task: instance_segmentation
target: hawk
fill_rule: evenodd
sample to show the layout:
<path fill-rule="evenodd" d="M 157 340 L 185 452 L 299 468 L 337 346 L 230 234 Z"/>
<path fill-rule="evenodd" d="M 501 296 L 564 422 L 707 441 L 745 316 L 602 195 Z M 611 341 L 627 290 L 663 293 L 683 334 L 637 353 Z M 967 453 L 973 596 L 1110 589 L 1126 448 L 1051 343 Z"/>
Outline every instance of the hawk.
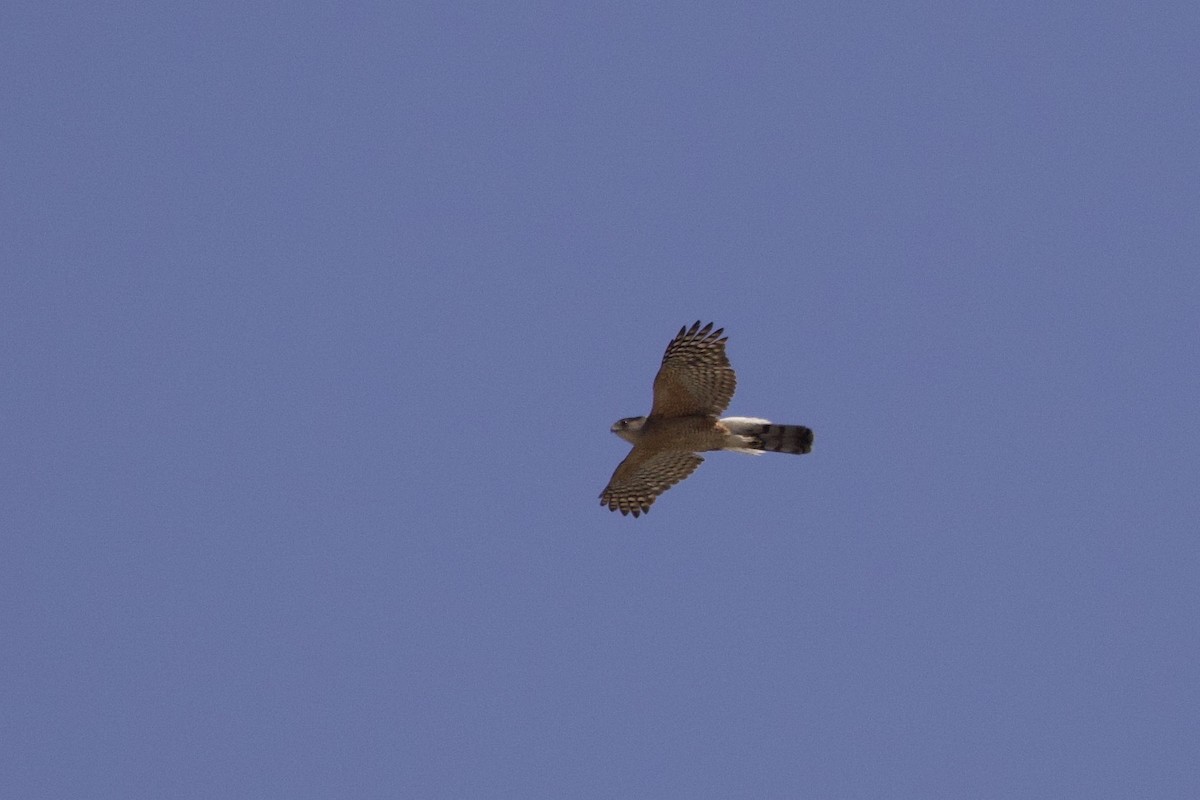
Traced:
<path fill-rule="evenodd" d="M 744 417 L 717 417 L 726 409 L 734 393 L 737 379 L 726 355 L 724 330 L 698 321 L 689 328 L 685 325 L 668 345 L 653 385 L 653 400 L 650 415 L 617 420 L 610 431 L 634 445 L 632 450 L 616 469 L 600 497 L 601 505 L 636 517 L 648 511 L 658 495 L 689 476 L 704 461 L 699 452 L 723 450 L 758 455 L 765 451 L 802 454 L 812 451 L 813 431 L 805 426 L 774 424 L 765 419 Z"/>

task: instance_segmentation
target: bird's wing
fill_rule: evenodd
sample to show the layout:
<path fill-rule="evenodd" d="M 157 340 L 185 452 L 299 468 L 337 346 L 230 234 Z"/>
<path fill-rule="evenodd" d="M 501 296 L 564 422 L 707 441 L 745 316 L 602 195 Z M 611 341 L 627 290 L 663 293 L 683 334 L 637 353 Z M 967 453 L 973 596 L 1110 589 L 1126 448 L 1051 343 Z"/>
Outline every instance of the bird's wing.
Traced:
<path fill-rule="evenodd" d="M 689 328 L 684 327 L 668 345 L 661 365 L 654 382 L 651 416 L 668 417 L 677 416 L 706 415 L 717 416 L 727 408 L 736 388 L 736 377 L 725 352 L 726 337 L 722 337 L 723 329 L 712 330 L 712 322 L 702 327 L 698 321 Z"/>
<path fill-rule="evenodd" d="M 619 510 L 623 515 L 632 513 L 635 518 L 648 510 L 657 497 L 672 486 L 686 478 L 703 462 L 703 458 L 694 453 L 682 451 L 658 450 L 638 446 L 633 448 L 627 456 L 616 468 L 608 485 L 600 495 L 601 504 L 614 511 Z"/>

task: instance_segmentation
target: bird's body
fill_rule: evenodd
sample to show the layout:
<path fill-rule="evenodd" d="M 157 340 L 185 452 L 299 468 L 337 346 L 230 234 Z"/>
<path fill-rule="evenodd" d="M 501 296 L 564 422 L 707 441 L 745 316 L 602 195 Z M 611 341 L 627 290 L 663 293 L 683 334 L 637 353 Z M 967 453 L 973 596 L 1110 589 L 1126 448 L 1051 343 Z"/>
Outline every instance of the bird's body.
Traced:
<path fill-rule="evenodd" d="M 686 441 L 697 452 L 723 449 L 729 435 L 714 416 L 687 416 L 683 417 L 641 417 L 624 419 L 625 426 L 616 431 L 617 435 L 634 445 L 655 448 L 669 448 L 680 442 Z"/>
<path fill-rule="evenodd" d="M 601 504 L 635 517 L 647 511 L 659 494 L 690 475 L 704 460 L 696 453 L 720 450 L 757 454 L 767 451 L 801 454 L 810 452 L 814 434 L 808 427 L 776 424 L 760 418 L 718 416 L 725 410 L 736 388 L 736 377 L 726 356 L 723 329 L 712 330 L 712 322 L 702 328 L 698 320 L 690 329 L 685 326 L 669 344 L 654 383 L 654 399 L 650 415 L 620 419 L 610 430 L 635 446 L 617 469 L 600 497 Z"/>

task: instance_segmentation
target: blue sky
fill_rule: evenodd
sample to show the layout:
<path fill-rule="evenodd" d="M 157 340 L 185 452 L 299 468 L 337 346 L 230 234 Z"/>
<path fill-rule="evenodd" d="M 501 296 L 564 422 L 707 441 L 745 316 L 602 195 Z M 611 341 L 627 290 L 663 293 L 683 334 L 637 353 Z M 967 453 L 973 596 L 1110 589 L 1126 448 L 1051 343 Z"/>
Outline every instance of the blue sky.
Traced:
<path fill-rule="evenodd" d="M 1194 3 L 502 4 L 17 4 L 0 27 L 3 102 L 0 450 L 3 791 L 10 797 L 1193 798 L 1200 795 L 1200 439 L 1195 422 L 1200 392 L 1200 52 Z M 638 521 L 602 510 L 596 497 L 628 446 L 607 431 L 614 419 L 646 412 L 661 350 L 680 326 L 698 319 L 725 326 L 740 385 L 729 412 L 812 426 L 816 448 L 807 457 L 715 455 Z"/>

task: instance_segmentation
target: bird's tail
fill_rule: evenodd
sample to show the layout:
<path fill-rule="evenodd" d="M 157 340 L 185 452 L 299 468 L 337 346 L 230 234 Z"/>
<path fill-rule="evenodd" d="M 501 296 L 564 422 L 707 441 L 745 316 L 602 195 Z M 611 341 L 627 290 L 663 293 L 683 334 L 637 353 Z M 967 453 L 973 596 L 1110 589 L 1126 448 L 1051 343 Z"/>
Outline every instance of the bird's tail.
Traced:
<path fill-rule="evenodd" d="M 811 451 L 814 438 L 812 430 L 806 426 L 775 424 L 764 419 L 752 418 L 730 417 L 720 420 L 728 429 L 739 438 L 738 446 L 729 448 L 743 452 L 758 453 L 764 451 L 797 454 L 805 454 Z"/>

